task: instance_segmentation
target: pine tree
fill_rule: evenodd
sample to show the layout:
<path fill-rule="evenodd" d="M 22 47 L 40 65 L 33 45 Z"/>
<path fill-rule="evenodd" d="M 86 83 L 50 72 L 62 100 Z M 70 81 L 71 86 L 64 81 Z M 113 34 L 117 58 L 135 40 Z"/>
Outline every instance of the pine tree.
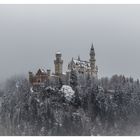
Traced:
<path fill-rule="evenodd" d="M 58 87 L 60 90 L 63 84 L 63 82 L 61 78 L 59 78 L 58 81 Z"/>
<path fill-rule="evenodd" d="M 71 71 L 70 80 L 70 85 L 73 89 L 74 90 L 75 90 L 78 84 L 77 76 L 76 72 L 72 69 Z"/>
<path fill-rule="evenodd" d="M 89 88 L 91 87 L 91 78 L 89 72 L 86 79 L 86 87 Z"/>
<path fill-rule="evenodd" d="M 79 96 L 79 92 L 77 88 L 76 89 L 75 91 L 74 104 L 75 107 L 80 107 L 81 105 L 81 101 Z"/>

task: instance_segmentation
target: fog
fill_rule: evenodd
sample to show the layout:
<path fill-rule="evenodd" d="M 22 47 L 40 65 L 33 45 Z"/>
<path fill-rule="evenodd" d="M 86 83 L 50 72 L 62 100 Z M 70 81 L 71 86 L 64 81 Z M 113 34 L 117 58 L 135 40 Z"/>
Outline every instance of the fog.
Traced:
<path fill-rule="evenodd" d="M 79 54 L 82 60 L 89 60 L 89 52 L 91 44 L 93 43 L 95 48 L 96 58 L 96 63 L 99 68 L 99 77 L 111 76 L 114 74 L 123 74 L 126 76 L 131 76 L 135 78 L 140 78 L 140 64 L 139 66 L 140 55 L 140 5 L 0 5 L 0 81 L 3 81 L 13 75 L 26 74 L 24 75 L 28 76 L 28 71 L 36 72 L 39 67 L 46 69 L 50 68 L 53 73 L 54 69 L 54 60 L 56 51 L 61 51 L 63 56 L 64 64 L 64 71 L 66 71 L 68 62 L 70 61 L 72 57 L 76 58 Z"/>

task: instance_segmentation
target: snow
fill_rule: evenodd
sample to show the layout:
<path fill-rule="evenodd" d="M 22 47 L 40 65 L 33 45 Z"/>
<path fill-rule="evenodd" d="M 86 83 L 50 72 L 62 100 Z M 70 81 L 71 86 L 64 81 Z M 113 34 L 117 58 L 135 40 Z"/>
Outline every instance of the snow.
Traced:
<path fill-rule="evenodd" d="M 71 87 L 67 85 L 63 85 L 60 91 L 64 93 L 66 99 L 70 101 L 74 94 L 75 93 Z"/>
<path fill-rule="evenodd" d="M 34 91 L 33 92 L 33 87 L 30 87 L 30 92 L 33 93 Z"/>
<path fill-rule="evenodd" d="M 40 69 L 42 73 L 46 73 L 46 70 L 45 70 L 41 68 L 42 69 Z"/>
<path fill-rule="evenodd" d="M 18 90 L 19 86 L 19 82 L 16 82 L 16 87 Z"/>
<path fill-rule="evenodd" d="M 55 88 L 54 88 L 50 86 L 49 86 L 44 89 L 47 90 L 55 91 Z"/>
<path fill-rule="evenodd" d="M 41 71 L 42 74 L 47 74 L 47 71 L 45 69 L 41 68 L 39 68 L 36 74 L 37 75 L 38 73 L 39 75 Z"/>
<path fill-rule="evenodd" d="M 75 59 L 73 61 L 75 64 L 85 68 L 89 68 L 90 67 L 90 63 L 89 62 Z"/>
<path fill-rule="evenodd" d="M 66 73 L 70 73 L 72 71 L 68 69 L 66 72 Z"/>
<path fill-rule="evenodd" d="M 58 51 L 57 53 L 56 51 L 56 54 L 60 54 L 62 53 Z"/>
<path fill-rule="evenodd" d="M 99 86 L 98 87 L 98 88 L 100 92 L 104 92 L 104 91 L 103 87 Z"/>
<path fill-rule="evenodd" d="M 110 93 L 115 93 L 115 90 L 111 90 L 111 89 L 106 92 Z"/>

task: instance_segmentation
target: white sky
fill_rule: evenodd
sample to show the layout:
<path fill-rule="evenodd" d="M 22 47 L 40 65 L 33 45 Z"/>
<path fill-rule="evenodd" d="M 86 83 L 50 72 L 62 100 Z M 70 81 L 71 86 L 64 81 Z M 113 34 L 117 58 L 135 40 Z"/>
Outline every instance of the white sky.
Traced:
<path fill-rule="evenodd" d="M 97 64 L 99 68 L 99 76 L 110 76 L 114 74 L 122 74 L 136 78 L 140 78 L 140 65 L 139 67 L 140 54 L 140 5 L 0 5 L 0 75 L 0 79 L 3 80 L 13 75 L 20 74 L 27 74 L 28 76 L 28 71 L 36 71 L 39 67 L 50 68 L 54 71 L 54 67 L 53 62 L 56 51 L 61 51 L 63 56 L 64 62 L 64 71 L 66 70 L 67 64 L 71 59 L 73 57 L 77 57 L 78 55 L 85 60 L 89 60 L 89 51 L 92 41 L 94 44 L 96 55 Z"/>

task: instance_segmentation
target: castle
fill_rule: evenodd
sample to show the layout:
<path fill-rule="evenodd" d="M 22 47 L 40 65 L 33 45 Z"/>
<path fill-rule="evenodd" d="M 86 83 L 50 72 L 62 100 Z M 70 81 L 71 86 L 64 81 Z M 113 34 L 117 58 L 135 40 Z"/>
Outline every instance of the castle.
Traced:
<path fill-rule="evenodd" d="M 68 70 L 71 70 L 72 69 L 76 71 L 78 75 L 79 74 L 85 75 L 89 74 L 90 76 L 97 77 L 98 69 L 98 68 L 95 63 L 96 61 L 95 57 L 95 53 L 93 45 L 93 43 L 90 50 L 90 57 L 89 61 L 85 61 L 80 59 L 80 56 L 78 56 L 78 59 L 73 59 L 73 57 L 71 61 L 68 65 Z"/>
<path fill-rule="evenodd" d="M 70 77 L 71 70 L 74 70 L 77 74 L 78 75 L 86 76 L 87 75 L 91 75 L 89 76 L 97 78 L 98 68 L 96 65 L 95 52 L 93 45 L 92 43 L 90 51 L 90 57 L 89 61 L 87 61 L 81 60 L 79 56 L 78 55 L 78 59 L 76 59 L 72 58 L 68 65 L 68 70 L 67 70 L 65 75 L 63 72 L 63 63 L 62 56 L 61 52 L 57 52 L 55 56 L 57 58 L 54 61 L 55 73 L 51 73 L 51 70 L 49 69 L 45 70 L 43 69 L 39 69 L 35 75 L 33 72 L 29 72 L 29 82 L 30 82 L 32 86 L 42 86 L 48 81 L 53 79 L 54 80 L 63 79 L 65 81 L 69 81 Z"/>

